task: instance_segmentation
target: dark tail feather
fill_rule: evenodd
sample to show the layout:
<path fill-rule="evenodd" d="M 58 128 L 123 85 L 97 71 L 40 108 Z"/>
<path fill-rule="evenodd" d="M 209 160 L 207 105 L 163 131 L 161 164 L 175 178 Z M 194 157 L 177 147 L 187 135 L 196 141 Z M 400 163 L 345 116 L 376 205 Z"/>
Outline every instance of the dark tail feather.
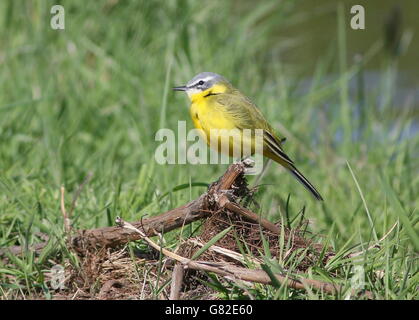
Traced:
<path fill-rule="evenodd" d="M 314 197 L 318 200 L 323 201 L 323 199 L 322 197 L 316 189 L 304 176 L 296 167 L 291 167 L 287 169 L 299 180 L 299 182 L 303 184 L 305 188 L 311 192 Z"/>

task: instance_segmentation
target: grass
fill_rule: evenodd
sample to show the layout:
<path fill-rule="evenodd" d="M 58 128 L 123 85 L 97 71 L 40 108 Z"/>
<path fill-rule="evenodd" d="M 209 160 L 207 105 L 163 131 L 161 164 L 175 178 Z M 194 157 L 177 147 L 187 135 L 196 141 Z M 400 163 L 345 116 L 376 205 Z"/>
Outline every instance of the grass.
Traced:
<path fill-rule="evenodd" d="M 391 94 L 398 73 L 397 59 L 390 62 L 385 59 L 381 42 L 373 43 L 361 62 L 351 63 L 346 56 L 346 35 L 348 31 L 342 5 L 336 7 L 338 32 L 331 31 L 332 44 L 319 59 L 308 87 L 301 91 L 301 77 L 282 61 L 281 54 L 286 48 L 275 36 L 279 27 L 299 22 L 294 1 L 266 1 L 256 7 L 225 1 L 149 1 L 126 2 L 109 0 L 100 2 L 60 1 L 66 11 L 66 30 L 54 31 L 49 26 L 51 1 L 1 1 L 0 6 L 0 200 L 0 248 L 18 244 L 28 247 L 40 241 L 40 233 L 48 234 L 53 239 L 38 258 L 29 249 L 21 256 L 8 256 L 9 262 L 0 261 L 0 296 L 4 299 L 23 299 L 37 296 L 52 297 L 43 273 L 57 263 L 79 267 L 78 258 L 65 246 L 63 218 L 60 211 L 60 186 L 65 185 L 67 207 L 71 207 L 72 195 L 90 172 L 92 177 L 78 198 L 72 217 L 73 228 L 82 229 L 112 225 L 116 215 L 133 222 L 146 215 L 151 216 L 183 204 L 203 192 L 205 183 L 211 183 L 224 172 L 226 165 L 159 165 L 154 161 L 155 133 L 162 127 L 177 129 L 177 120 L 186 120 L 191 129 L 185 96 L 171 92 L 170 87 L 183 84 L 200 71 L 212 71 L 222 74 L 256 102 L 274 127 L 288 138 L 284 149 L 318 188 L 324 199 L 323 203 L 313 201 L 303 188 L 276 165 L 272 165 L 263 180 L 266 185 L 258 194 L 261 210 L 269 220 L 289 219 L 297 221 L 302 209 L 310 222 L 309 230 L 326 236 L 321 240 L 331 246 L 339 254 L 326 265 L 311 268 L 305 276 L 325 280 L 330 273 L 339 271 L 337 281 L 349 287 L 358 265 L 362 267 L 366 288 L 382 299 L 416 299 L 418 282 L 418 204 L 419 184 L 417 163 L 419 138 L 413 127 L 418 120 L 411 105 L 399 106 Z M 346 293 L 334 297 L 312 291 L 302 292 L 279 286 L 257 285 L 248 289 L 245 284 L 225 282 L 211 275 L 212 286 L 225 298 L 288 299 L 343 299 Z M 384 59 L 378 82 L 368 91 L 358 79 L 369 59 Z M 348 251 L 367 248 L 385 235 L 395 223 L 397 227 L 382 241 L 380 249 L 371 250 L 356 259 L 343 258 Z M 267 258 L 266 268 L 273 271 L 284 269 L 283 262 Z M 179 239 L 179 231 L 166 235 L 167 246 L 175 247 Z M 332 78 L 327 75 L 337 66 L 338 74 Z M 354 81 L 358 86 L 354 95 L 349 85 Z M 183 237 L 187 236 L 193 228 L 185 227 Z M 154 287 L 154 297 L 158 296 L 162 288 Z"/>

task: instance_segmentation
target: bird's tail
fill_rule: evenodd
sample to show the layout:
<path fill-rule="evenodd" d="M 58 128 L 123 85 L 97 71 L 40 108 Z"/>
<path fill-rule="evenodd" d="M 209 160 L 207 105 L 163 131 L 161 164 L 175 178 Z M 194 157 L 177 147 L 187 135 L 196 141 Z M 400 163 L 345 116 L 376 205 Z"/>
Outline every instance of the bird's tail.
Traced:
<path fill-rule="evenodd" d="M 322 197 L 315 187 L 309 182 L 307 178 L 304 177 L 304 176 L 295 166 L 291 165 L 287 165 L 286 167 L 290 173 L 292 173 L 297 179 L 301 184 L 303 184 L 306 189 L 310 191 L 313 196 L 318 200 L 323 201 L 323 199 Z"/>
<path fill-rule="evenodd" d="M 263 154 L 267 157 L 282 165 L 284 167 L 296 177 L 299 182 L 303 184 L 305 188 L 311 192 L 314 197 L 318 200 L 324 200 L 314 186 L 304 176 L 295 166 L 293 161 L 285 154 L 281 147 L 280 143 L 276 137 L 271 135 L 268 131 L 264 131 L 264 150 Z"/>

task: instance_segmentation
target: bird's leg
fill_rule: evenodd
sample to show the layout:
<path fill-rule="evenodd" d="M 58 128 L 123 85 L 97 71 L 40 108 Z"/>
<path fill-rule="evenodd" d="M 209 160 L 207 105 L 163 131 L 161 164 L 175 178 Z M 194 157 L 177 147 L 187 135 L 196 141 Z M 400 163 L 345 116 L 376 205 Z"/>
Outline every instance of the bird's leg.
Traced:
<path fill-rule="evenodd" d="M 244 164 L 244 174 L 248 174 L 250 170 L 251 171 L 255 164 L 255 162 L 250 156 L 247 156 L 243 157 L 239 160 L 234 163 Z"/>
<path fill-rule="evenodd" d="M 250 160 L 251 161 L 252 161 L 251 158 L 251 156 L 243 156 L 245 157 L 241 157 L 239 161 L 240 162 L 245 162 Z"/>

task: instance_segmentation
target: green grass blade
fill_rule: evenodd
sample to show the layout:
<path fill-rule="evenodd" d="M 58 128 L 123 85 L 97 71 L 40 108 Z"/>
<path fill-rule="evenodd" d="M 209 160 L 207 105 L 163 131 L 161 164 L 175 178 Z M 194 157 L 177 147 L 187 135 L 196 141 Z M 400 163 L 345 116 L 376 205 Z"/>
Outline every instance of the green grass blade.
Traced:
<path fill-rule="evenodd" d="M 400 220 L 407 233 L 409 236 L 412 243 L 417 251 L 419 251 L 419 238 L 418 233 L 419 232 L 415 231 L 414 224 L 410 219 L 408 213 L 406 212 L 397 196 L 387 180 L 382 176 L 381 177 L 382 185 L 387 196 L 389 200 Z"/>
<path fill-rule="evenodd" d="M 374 239 L 377 243 L 379 239 L 378 238 L 372 218 L 365 199 L 363 192 L 353 171 L 348 161 L 346 161 L 347 165 L 349 169 L 353 179 L 355 183 L 361 198 L 365 209 L 367 214 L 368 220 L 370 224 L 371 229 L 373 233 L 373 235 Z"/>
<path fill-rule="evenodd" d="M 232 228 L 232 226 L 230 226 L 222 231 L 216 235 L 201 248 L 192 256 L 192 260 L 195 260 L 206 251 L 213 245 L 227 234 Z"/>

